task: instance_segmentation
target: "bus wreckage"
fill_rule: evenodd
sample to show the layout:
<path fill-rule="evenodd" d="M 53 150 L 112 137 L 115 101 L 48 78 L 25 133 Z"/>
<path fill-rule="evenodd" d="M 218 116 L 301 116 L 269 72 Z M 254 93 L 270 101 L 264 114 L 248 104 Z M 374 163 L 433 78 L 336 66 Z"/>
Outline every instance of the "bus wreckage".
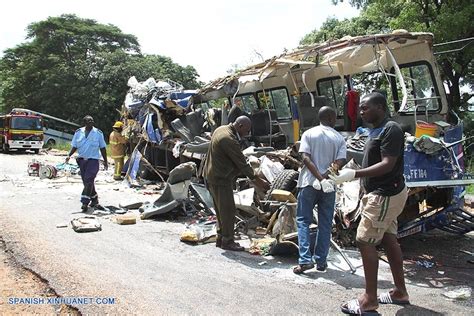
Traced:
<path fill-rule="evenodd" d="M 294 238 L 296 182 L 301 162 L 297 152 L 299 138 L 303 131 L 319 124 L 317 113 L 322 106 L 332 106 L 338 114 L 336 128 L 346 139 L 348 160 L 352 168 L 361 163 L 367 128 L 360 118 L 358 107 L 360 96 L 375 90 L 387 96 L 391 119 L 398 122 L 405 132 L 404 174 L 410 195 L 399 219 L 398 237 L 403 237 L 436 228 L 455 234 L 464 234 L 474 229 L 474 215 L 464 208 L 465 186 L 474 183 L 474 179 L 465 170 L 463 156 L 463 123 L 449 107 L 448 100 L 433 52 L 433 35 L 429 33 L 412 33 L 401 30 L 393 33 L 352 37 L 298 48 L 214 81 L 197 91 L 184 91 L 179 85 L 149 80 L 140 84 L 133 77 L 129 82 L 130 88 L 123 109 L 128 134 L 136 136 L 127 176 L 130 182 L 143 178 L 165 177 L 172 169 L 186 162 L 196 166 L 196 177 L 189 175 L 190 168 L 186 168 L 185 187 L 181 189 L 180 199 L 188 199 L 187 191 L 197 196 L 200 203 L 212 210 L 212 202 L 202 183 L 201 165 L 205 158 L 211 133 L 217 126 L 227 123 L 227 104 L 238 104 L 252 121 L 251 135 L 245 142 L 243 151 L 252 165 L 272 184 L 269 192 L 259 192 L 250 187 L 248 181 L 237 178 L 235 198 L 239 214 L 236 229 L 246 229 L 267 224 L 267 233 L 282 240 Z M 360 214 L 358 207 L 360 188 L 358 180 L 340 185 L 337 190 L 334 236 L 340 244 L 351 245 Z M 179 206 L 179 201 L 168 205 L 175 199 L 176 187 L 165 200 L 158 201 L 151 206 L 150 215 L 160 214 Z M 175 175 L 171 185 L 178 183 Z M 289 195 L 279 190 L 294 193 Z"/>

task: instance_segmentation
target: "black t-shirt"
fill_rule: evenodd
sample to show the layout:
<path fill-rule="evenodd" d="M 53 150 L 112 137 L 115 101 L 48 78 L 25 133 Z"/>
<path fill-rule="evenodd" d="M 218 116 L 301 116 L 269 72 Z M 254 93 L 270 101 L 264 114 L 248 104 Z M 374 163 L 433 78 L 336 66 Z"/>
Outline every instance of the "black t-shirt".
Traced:
<path fill-rule="evenodd" d="M 371 166 L 381 161 L 382 154 L 385 156 L 397 157 L 396 164 L 392 170 L 379 177 L 362 178 L 362 184 L 367 194 L 371 192 L 384 196 L 392 196 L 397 194 L 402 191 L 405 186 L 403 173 L 404 169 L 403 154 L 404 156 L 404 134 L 399 124 L 392 121 L 387 121 L 380 127 L 372 130 L 365 145 L 362 166 L 364 168 Z"/>

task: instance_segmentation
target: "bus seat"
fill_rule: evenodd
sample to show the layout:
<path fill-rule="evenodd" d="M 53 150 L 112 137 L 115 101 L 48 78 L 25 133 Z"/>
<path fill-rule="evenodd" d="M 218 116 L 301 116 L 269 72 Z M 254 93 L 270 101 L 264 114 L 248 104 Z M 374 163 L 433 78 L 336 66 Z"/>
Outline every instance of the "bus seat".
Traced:
<path fill-rule="evenodd" d="M 263 143 L 278 149 L 286 148 L 287 144 L 286 136 L 281 129 L 277 120 L 277 115 L 274 109 L 264 110 L 252 113 L 250 117 L 252 124 L 251 132 L 252 138 L 255 142 Z"/>
<path fill-rule="evenodd" d="M 312 127 L 319 125 L 319 119 L 318 114 L 319 110 L 322 106 L 326 106 L 330 104 L 328 98 L 324 96 L 314 96 L 314 107 L 312 107 L 311 98 L 308 92 L 299 97 L 297 105 L 300 123 L 300 128 L 304 131 Z"/>

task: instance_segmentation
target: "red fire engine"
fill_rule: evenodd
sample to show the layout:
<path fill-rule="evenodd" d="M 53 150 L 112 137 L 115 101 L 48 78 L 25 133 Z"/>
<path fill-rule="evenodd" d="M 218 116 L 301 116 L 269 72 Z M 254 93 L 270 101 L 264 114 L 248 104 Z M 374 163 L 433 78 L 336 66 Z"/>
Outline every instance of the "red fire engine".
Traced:
<path fill-rule="evenodd" d="M 32 113 L 26 110 L 13 110 L 8 114 L 4 115 L 0 115 L 0 145 L 4 153 L 8 153 L 12 148 L 21 151 L 29 149 L 34 151 L 37 154 L 42 147 L 44 135 L 43 132 L 43 125 L 41 116 Z"/>

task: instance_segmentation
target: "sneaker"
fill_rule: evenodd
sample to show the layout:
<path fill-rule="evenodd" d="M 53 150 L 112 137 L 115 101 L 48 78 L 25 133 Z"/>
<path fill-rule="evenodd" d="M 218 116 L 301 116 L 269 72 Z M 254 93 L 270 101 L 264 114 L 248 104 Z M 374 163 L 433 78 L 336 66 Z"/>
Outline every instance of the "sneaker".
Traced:
<path fill-rule="evenodd" d="M 323 263 L 325 264 L 317 264 L 317 266 L 316 270 L 319 272 L 325 272 L 327 271 L 327 267 L 328 267 L 327 263 Z"/>

